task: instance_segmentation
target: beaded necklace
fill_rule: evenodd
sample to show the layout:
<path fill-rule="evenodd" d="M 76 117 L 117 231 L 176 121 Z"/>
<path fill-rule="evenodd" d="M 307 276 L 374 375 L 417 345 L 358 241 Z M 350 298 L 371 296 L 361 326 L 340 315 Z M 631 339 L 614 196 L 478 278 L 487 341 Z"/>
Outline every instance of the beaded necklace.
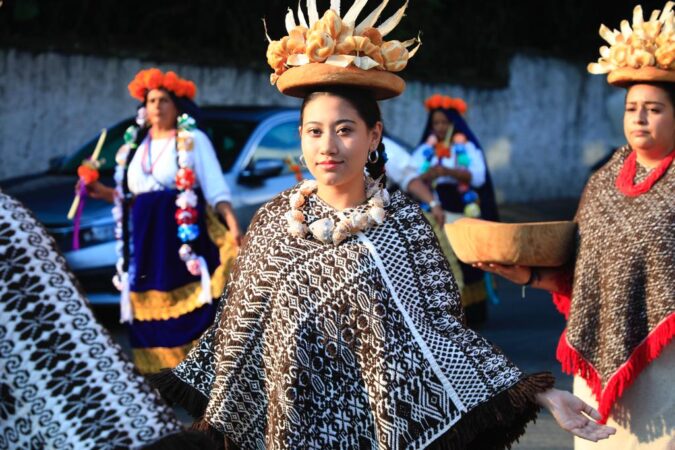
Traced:
<path fill-rule="evenodd" d="M 635 178 L 637 170 L 637 153 L 632 151 L 625 160 L 620 170 L 615 182 L 616 187 L 625 195 L 631 197 L 636 197 L 648 192 L 659 179 L 663 177 L 675 158 L 675 151 L 671 151 L 669 155 L 662 159 L 658 166 L 654 168 L 644 180 L 639 183 L 635 183 Z"/>

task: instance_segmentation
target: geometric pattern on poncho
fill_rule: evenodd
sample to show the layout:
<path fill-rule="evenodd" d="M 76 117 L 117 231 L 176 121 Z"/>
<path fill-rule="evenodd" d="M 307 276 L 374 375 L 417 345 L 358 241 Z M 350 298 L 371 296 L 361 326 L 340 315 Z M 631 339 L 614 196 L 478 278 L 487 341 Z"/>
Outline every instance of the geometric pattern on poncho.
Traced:
<path fill-rule="evenodd" d="M 462 325 L 458 293 L 448 265 L 429 226 L 418 207 L 400 193 L 393 195 L 386 222 L 337 245 L 323 244 L 311 238 L 298 238 L 288 235 L 284 216 L 295 188 L 285 192 L 261 208 L 249 228 L 215 322 L 173 374 L 209 398 L 204 418 L 243 449 L 400 448 L 422 448 L 435 440 L 461 418 L 464 413 L 518 382 L 523 374 L 486 341 Z M 327 216 L 337 219 L 336 212 L 315 196 L 310 196 L 304 211 L 308 223 Z"/>
<path fill-rule="evenodd" d="M 633 381 L 646 362 L 632 360 L 637 348 L 661 333 L 660 339 L 667 341 L 672 336 L 673 330 L 660 330 L 675 313 L 675 165 L 671 165 L 664 175 L 644 194 L 633 197 L 626 196 L 614 185 L 625 160 L 632 150 L 627 145 L 616 151 L 610 161 L 593 175 L 585 188 L 576 217 L 579 240 L 570 313 L 565 335 L 567 342 L 598 374 L 597 391 L 604 390 L 600 403 L 612 404 Z M 648 176 L 650 171 L 637 162 L 635 182 L 639 183 Z M 653 343 L 652 359 L 663 350 Z M 612 389 L 607 392 L 608 384 L 613 384 Z"/>
<path fill-rule="evenodd" d="M 68 269 L 53 240 L 21 204 L 0 192 L 0 342 L 0 449 L 18 448 L 45 449 L 112 449 L 133 448 L 152 443 L 162 437 L 182 430 L 180 422 L 139 374 L 104 328 L 96 322 L 86 300 Z"/>

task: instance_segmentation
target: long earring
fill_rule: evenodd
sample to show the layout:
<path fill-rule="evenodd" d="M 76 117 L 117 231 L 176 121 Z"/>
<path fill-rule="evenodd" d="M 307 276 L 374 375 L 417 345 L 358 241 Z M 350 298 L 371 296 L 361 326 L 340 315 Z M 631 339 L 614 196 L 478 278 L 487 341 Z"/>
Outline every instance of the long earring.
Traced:
<path fill-rule="evenodd" d="M 307 168 L 307 165 L 305 160 L 304 155 L 300 155 L 298 159 L 299 159 L 300 165 L 306 168 Z"/>
<path fill-rule="evenodd" d="M 379 160 L 379 151 L 376 149 L 368 153 L 368 161 L 370 164 L 374 164 L 378 162 Z M 374 158 L 373 160 L 373 156 L 374 154 Z"/>

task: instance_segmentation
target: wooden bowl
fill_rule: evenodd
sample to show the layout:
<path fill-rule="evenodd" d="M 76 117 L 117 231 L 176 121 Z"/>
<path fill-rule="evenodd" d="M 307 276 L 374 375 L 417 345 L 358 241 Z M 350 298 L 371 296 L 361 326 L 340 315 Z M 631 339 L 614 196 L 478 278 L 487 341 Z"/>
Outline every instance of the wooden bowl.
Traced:
<path fill-rule="evenodd" d="M 568 221 L 525 223 L 501 223 L 469 218 L 462 218 L 453 223 L 445 224 L 445 230 L 456 256 L 463 262 L 469 264 L 478 262 L 545 267 L 555 267 L 564 265 L 573 255 L 576 226 L 574 222 Z"/>

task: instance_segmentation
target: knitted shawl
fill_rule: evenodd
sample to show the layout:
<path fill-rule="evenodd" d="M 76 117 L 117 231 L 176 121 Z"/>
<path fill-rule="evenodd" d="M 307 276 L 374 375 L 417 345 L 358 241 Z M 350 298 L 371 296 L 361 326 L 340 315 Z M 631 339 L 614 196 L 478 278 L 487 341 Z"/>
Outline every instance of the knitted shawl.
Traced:
<path fill-rule="evenodd" d="M 0 192 L 0 343 L 0 449 L 63 449 L 67 450 L 108 449 L 192 449 L 205 450 L 213 446 L 208 437 L 182 431 L 181 423 L 159 396 L 134 369 L 133 365 L 103 327 L 96 322 L 87 302 L 51 238 L 28 210 L 16 200 Z"/>
<path fill-rule="evenodd" d="M 557 353 L 565 372 L 582 376 L 588 383 L 599 403 L 599 411 L 606 421 L 615 402 L 649 363 L 658 357 L 675 333 L 675 167 L 671 166 L 662 178 L 645 194 L 635 197 L 626 196 L 615 187 L 615 180 L 631 149 L 624 147 L 616 152 L 612 159 L 590 179 L 583 195 L 577 215 L 579 242 L 571 297 L 558 294 L 554 298 L 561 312 L 569 316 L 567 327 L 560 340 Z M 638 164 L 636 182 L 642 181 L 648 175 L 648 171 Z"/>
<path fill-rule="evenodd" d="M 491 344 L 464 326 L 457 287 L 433 232 L 418 206 L 401 193 L 394 194 L 384 223 L 352 236 L 338 245 L 320 243 L 312 237 L 299 238 L 289 235 L 284 215 L 289 209 L 289 196 L 298 190 L 296 186 L 263 206 L 254 219 L 245 238 L 215 322 L 184 361 L 174 369 L 153 379 L 164 394 L 184 405 L 196 417 L 202 417 L 198 427 L 222 436 L 229 449 L 302 449 L 344 448 L 415 449 L 431 445 L 446 449 L 472 448 L 501 449 L 522 434 L 525 424 L 537 414 L 533 395 L 553 385 L 549 374 L 525 376 Z M 327 216 L 337 220 L 337 212 L 313 194 L 303 208 L 308 223 Z"/>

